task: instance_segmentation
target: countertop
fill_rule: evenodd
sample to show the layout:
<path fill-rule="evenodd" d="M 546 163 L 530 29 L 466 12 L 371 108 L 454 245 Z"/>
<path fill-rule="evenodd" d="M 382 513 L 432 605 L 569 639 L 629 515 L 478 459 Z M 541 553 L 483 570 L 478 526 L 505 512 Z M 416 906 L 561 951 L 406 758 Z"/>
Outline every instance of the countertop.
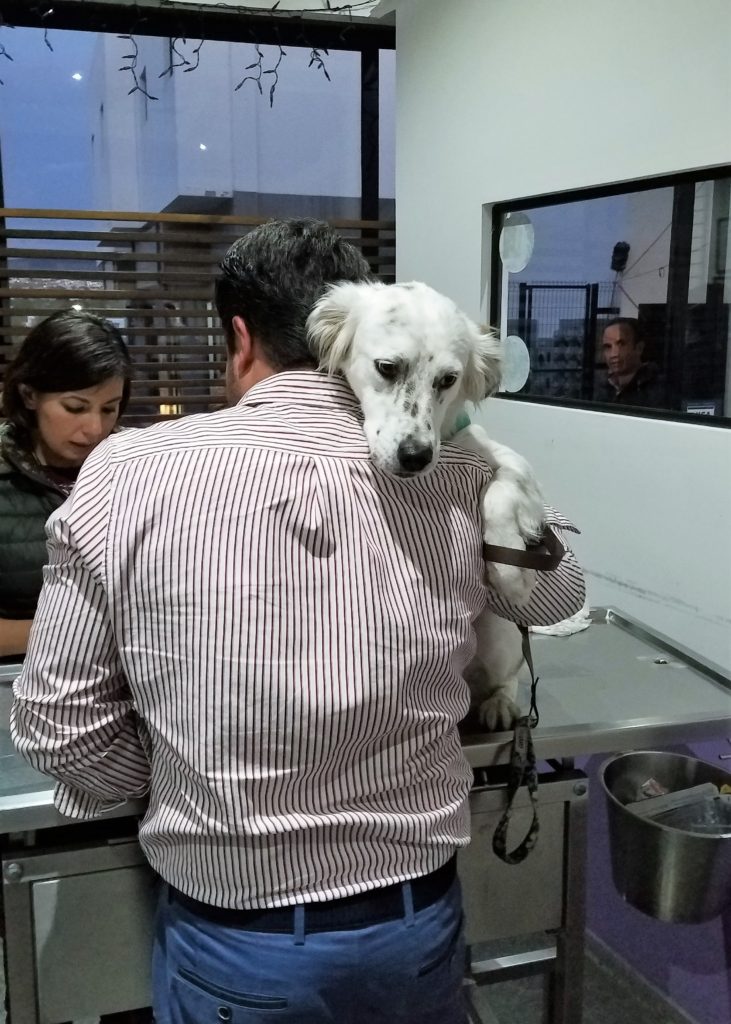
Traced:
<path fill-rule="evenodd" d="M 593 623 L 587 630 L 565 638 L 533 634 L 531 643 L 537 675 L 540 723 L 534 731 L 535 752 L 539 759 L 566 758 L 595 753 L 659 747 L 731 734 L 731 679 L 725 671 L 615 610 L 598 608 L 592 612 Z M 11 682 L 18 669 L 0 667 L 0 834 L 69 823 L 55 811 L 52 800 L 53 782 L 30 768 L 15 754 L 9 737 L 8 722 L 12 697 Z M 463 739 L 466 754 L 473 767 L 485 767 L 508 760 L 511 733 L 468 736 Z M 116 809 L 109 818 L 140 814 L 145 806 L 138 801 Z M 527 707 L 527 686 L 521 694 L 521 704 Z"/>

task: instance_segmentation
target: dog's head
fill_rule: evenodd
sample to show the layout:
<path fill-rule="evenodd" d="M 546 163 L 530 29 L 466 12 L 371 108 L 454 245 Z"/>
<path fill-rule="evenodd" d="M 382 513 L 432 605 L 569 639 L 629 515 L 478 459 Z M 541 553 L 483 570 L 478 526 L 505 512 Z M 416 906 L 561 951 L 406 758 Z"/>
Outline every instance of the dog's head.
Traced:
<path fill-rule="evenodd" d="M 308 320 L 309 340 L 324 370 L 343 374 L 361 403 L 366 437 L 375 463 L 390 474 L 408 476 L 429 471 L 438 459 L 441 437 L 450 432 L 465 401 L 479 402 L 497 389 L 500 379 L 500 345 L 493 333 L 481 331 L 452 301 L 421 282 L 387 285 L 377 283 L 343 283 L 332 286 L 316 305 Z"/>

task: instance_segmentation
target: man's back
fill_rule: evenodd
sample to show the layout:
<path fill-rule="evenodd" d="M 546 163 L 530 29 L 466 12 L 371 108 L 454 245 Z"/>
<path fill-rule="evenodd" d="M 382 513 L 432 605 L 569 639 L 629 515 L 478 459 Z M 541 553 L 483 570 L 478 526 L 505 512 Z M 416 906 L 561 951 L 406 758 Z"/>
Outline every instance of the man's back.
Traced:
<path fill-rule="evenodd" d="M 471 781 L 455 729 L 470 703 L 461 674 L 473 650 L 471 622 L 484 605 L 478 497 L 487 475 L 473 456 L 448 447 L 436 472 L 413 482 L 391 478 L 373 468 L 363 435 L 356 400 L 345 384 L 306 370 L 278 375 L 255 387 L 235 409 L 161 428 L 119 435 L 81 478 L 67 518 L 83 558 L 102 587 L 124 676 L 132 691 L 152 769 L 150 806 L 139 837 L 154 868 L 175 887 L 206 903 L 230 906 L 269 906 L 338 896 L 434 870 L 468 839 L 465 798 Z"/>

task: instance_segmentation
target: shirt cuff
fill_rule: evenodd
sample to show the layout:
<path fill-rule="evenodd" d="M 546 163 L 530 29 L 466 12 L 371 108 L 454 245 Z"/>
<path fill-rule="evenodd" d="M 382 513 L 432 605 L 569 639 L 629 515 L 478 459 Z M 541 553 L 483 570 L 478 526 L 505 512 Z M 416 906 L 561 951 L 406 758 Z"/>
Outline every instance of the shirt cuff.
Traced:
<path fill-rule="evenodd" d="M 88 820 L 96 818 L 123 805 L 126 800 L 102 800 L 65 783 L 57 782 L 54 791 L 54 804 L 59 813 L 69 818 L 81 820 Z"/>

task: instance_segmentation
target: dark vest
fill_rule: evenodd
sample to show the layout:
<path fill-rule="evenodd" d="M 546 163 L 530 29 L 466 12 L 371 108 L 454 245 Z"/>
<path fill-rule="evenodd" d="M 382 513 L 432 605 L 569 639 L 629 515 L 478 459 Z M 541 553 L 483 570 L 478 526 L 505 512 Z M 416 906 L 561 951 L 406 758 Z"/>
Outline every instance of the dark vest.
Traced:
<path fill-rule="evenodd" d="M 0 434 L 0 617 L 14 619 L 29 619 L 34 615 L 42 584 L 42 568 L 48 562 L 46 545 L 45 524 L 51 513 L 65 501 L 66 495 L 55 483 L 44 477 L 42 467 L 35 467 L 13 457 L 12 449 L 3 445 L 7 435 L 3 430 Z"/>

